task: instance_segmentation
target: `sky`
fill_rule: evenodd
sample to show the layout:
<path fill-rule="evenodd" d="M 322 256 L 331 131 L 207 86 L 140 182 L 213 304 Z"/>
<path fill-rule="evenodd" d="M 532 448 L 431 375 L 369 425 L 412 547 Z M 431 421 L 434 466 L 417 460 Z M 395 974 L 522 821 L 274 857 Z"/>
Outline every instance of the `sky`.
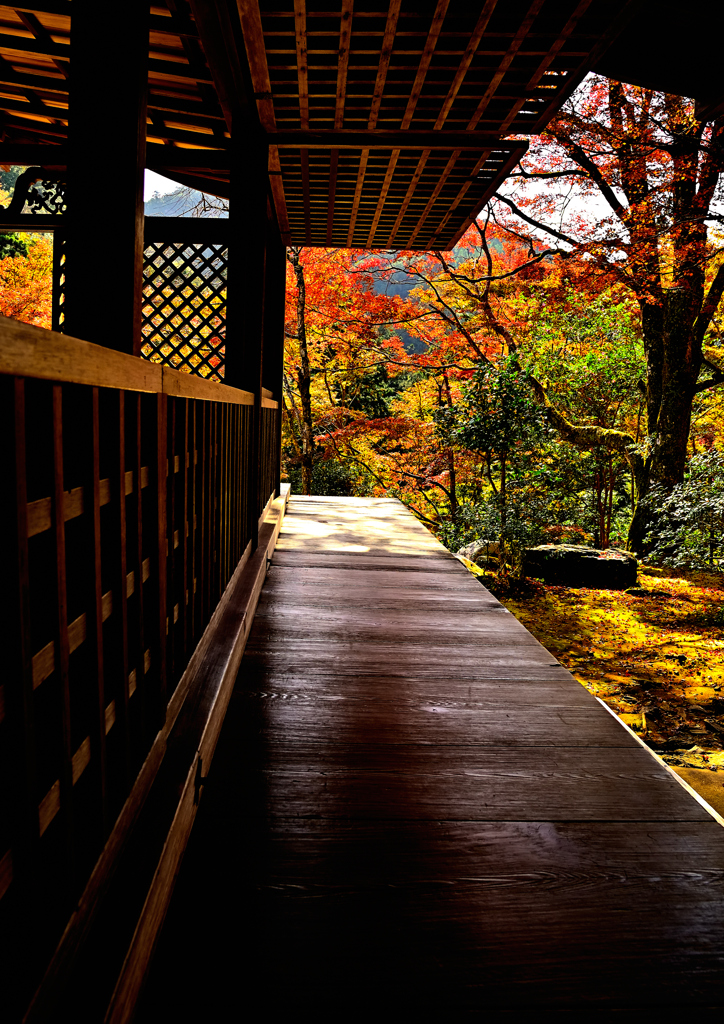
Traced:
<path fill-rule="evenodd" d="M 165 194 L 175 191 L 181 186 L 177 183 L 153 171 L 146 169 L 144 183 L 144 203 L 152 197 L 154 193 Z"/>

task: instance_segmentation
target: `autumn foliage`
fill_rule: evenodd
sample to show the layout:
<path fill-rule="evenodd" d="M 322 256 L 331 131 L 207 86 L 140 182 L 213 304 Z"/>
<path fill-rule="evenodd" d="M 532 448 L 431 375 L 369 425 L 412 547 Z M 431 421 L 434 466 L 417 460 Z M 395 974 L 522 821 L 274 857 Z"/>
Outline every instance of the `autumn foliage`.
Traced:
<path fill-rule="evenodd" d="M 724 381 L 718 308 L 724 286 L 724 255 L 717 230 L 724 122 L 699 123 L 691 102 L 591 77 L 532 146 L 518 170 L 451 252 L 342 253 L 298 251 L 309 284 L 310 304 L 310 450 L 319 488 L 340 487 L 348 493 L 396 493 L 452 547 L 483 532 L 507 533 L 510 549 L 544 539 L 577 539 L 600 546 L 629 543 L 640 551 L 658 529 L 649 494 L 668 493 L 685 480 L 691 456 L 721 445 L 723 408 L 718 385 Z M 299 268 L 288 293 L 287 451 L 291 473 L 301 457 L 301 414 L 298 392 Z M 486 379 L 488 416 L 506 423 L 512 443 L 502 443 L 485 429 L 471 431 L 482 372 Z"/>
<path fill-rule="evenodd" d="M 52 240 L 46 236 L 26 236 L 29 240 L 27 255 L 8 256 L 0 260 L 0 314 L 40 327 L 50 328 L 52 316 Z"/>

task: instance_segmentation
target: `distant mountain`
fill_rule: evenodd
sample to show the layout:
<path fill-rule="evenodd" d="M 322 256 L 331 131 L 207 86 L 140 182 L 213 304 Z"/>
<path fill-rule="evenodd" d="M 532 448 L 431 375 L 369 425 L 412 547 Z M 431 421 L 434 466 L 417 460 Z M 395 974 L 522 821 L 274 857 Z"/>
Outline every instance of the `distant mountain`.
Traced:
<path fill-rule="evenodd" d="M 150 199 L 144 204 L 144 212 L 146 216 L 164 217 L 179 217 L 228 218 L 228 210 L 221 207 L 222 201 L 213 196 L 207 196 L 202 192 L 186 187 L 180 186 L 175 191 L 166 194 L 154 193 Z"/>

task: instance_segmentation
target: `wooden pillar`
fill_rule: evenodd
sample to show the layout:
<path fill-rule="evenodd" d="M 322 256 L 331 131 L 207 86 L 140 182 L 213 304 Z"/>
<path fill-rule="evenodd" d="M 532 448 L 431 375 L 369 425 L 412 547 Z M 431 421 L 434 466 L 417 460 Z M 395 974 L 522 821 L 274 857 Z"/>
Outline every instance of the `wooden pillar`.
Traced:
<path fill-rule="evenodd" d="M 225 383 L 252 392 L 254 397 L 248 495 L 252 548 L 258 545 L 259 486 L 261 415 L 266 268 L 268 225 L 267 218 L 268 190 L 268 144 L 242 127 L 237 134 L 232 162 L 230 206 L 230 261 L 228 283 Z"/>
<path fill-rule="evenodd" d="M 266 271 L 262 378 L 263 386 L 271 391 L 278 404 L 275 432 L 276 438 L 275 463 L 275 492 L 277 496 L 280 492 L 281 454 L 281 424 L 284 348 L 284 333 L 286 286 L 286 257 L 285 248 L 277 232 L 268 241 L 266 260 Z"/>
<path fill-rule="evenodd" d="M 141 345 L 141 317 L 143 238 L 143 181 L 145 164 L 146 104 L 149 36 L 149 6 L 146 0 L 127 0 L 110 33 L 104 23 L 104 7 L 95 0 L 74 0 L 71 33 L 71 68 L 69 112 L 69 187 L 64 333 L 138 356 Z"/>

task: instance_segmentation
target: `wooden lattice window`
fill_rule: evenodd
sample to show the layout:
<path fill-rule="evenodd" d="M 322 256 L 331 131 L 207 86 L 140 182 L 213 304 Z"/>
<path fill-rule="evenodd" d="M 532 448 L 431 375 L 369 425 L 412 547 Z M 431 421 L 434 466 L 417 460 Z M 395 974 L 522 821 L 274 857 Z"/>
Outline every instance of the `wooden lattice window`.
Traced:
<path fill-rule="evenodd" d="M 61 231 L 54 231 L 53 236 L 52 301 L 52 329 L 61 333 L 64 333 L 65 313 L 66 257 L 66 243 L 65 234 Z"/>
<path fill-rule="evenodd" d="M 145 358 L 219 382 L 224 378 L 226 314 L 226 284 L 229 249 L 225 243 L 193 242 L 189 243 L 147 242 L 144 253 L 144 268 L 143 337 L 142 354 Z"/>

